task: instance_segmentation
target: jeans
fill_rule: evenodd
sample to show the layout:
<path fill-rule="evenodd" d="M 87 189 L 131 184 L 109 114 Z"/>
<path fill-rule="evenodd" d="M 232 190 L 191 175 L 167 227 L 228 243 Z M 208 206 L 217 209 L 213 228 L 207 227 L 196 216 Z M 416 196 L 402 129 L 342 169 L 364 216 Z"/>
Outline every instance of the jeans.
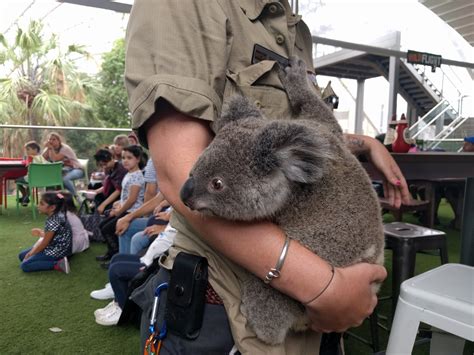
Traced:
<path fill-rule="evenodd" d="M 118 239 L 119 243 L 119 254 L 135 254 L 137 253 L 131 253 L 131 247 L 130 249 L 132 237 L 137 233 L 144 230 L 147 225 L 148 218 L 137 218 L 132 221 L 129 225 L 128 229 L 121 235 L 120 235 Z"/>
<path fill-rule="evenodd" d="M 118 242 L 118 237 L 115 233 L 117 220 L 126 215 L 128 213 L 124 213 L 118 216 L 107 217 L 100 222 L 99 227 L 105 239 L 107 246 L 107 255 L 111 256 L 118 253 L 119 247 Z"/>
<path fill-rule="evenodd" d="M 64 186 L 71 194 L 75 196 L 76 195 L 75 188 L 73 181 L 84 177 L 84 172 L 82 169 L 76 168 L 71 168 L 67 167 L 69 168 L 63 168 L 63 180 Z"/>
<path fill-rule="evenodd" d="M 142 250 L 148 247 L 151 243 L 150 237 L 146 235 L 143 231 L 137 233 L 132 237 L 130 247 L 130 253 L 133 254 L 137 254 Z"/>
<path fill-rule="evenodd" d="M 24 260 L 25 256 L 32 248 L 27 249 L 19 253 L 19 258 L 21 262 L 20 267 L 24 272 L 30 272 L 48 270 L 53 270 L 58 260 L 57 258 L 44 254 L 44 252 L 40 252 L 30 257 L 26 260 Z"/>
<path fill-rule="evenodd" d="M 112 257 L 109 269 L 109 279 L 115 296 L 115 300 L 119 305 L 122 310 L 127 299 L 129 282 L 137 275 L 141 267 L 146 266 L 140 262 L 140 258 L 138 255 L 122 254 L 117 254 Z"/>

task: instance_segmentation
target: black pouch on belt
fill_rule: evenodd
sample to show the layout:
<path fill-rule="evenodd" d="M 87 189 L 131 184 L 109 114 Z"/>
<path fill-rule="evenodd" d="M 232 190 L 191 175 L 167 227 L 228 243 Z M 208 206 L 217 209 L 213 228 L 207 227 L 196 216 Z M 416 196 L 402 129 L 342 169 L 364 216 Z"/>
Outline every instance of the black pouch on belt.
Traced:
<path fill-rule="evenodd" d="M 187 339 L 194 339 L 198 337 L 202 324 L 205 301 L 205 296 L 208 280 L 208 264 L 206 258 L 190 254 L 181 251 L 176 257 L 171 273 L 167 297 L 166 314 L 166 322 L 168 330 Z"/>

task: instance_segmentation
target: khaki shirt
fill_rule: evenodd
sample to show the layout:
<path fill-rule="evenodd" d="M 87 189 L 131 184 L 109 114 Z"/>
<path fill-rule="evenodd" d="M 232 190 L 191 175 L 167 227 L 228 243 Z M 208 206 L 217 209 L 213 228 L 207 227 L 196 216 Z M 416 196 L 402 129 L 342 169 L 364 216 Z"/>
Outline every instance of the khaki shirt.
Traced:
<path fill-rule="evenodd" d="M 312 69 L 312 45 L 310 32 L 299 16 L 293 15 L 287 1 L 250 0 L 135 0 L 127 30 L 126 83 L 133 120 L 132 127 L 138 130 L 142 143 L 146 134 L 139 129 L 154 112 L 156 101 L 162 98 L 169 102 L 179 111 L 194 117 L 212 122 L 219 119 L 222 103 L 232 94 L 241 93 L 253 100 L 266 116 L 271 118 L 288 117 L 290 113 L 288 98 L 278 77 L 276 62 L 264 61 L 251 65 L 254 44 L 258 44 L 287 58 L 296 55 L 306 61 L 308 68 Z M 178 231 L 175 240 L 175 246 L 170 249 L 170 255 L 162 264 L 170 269 L 174 258 L 180 250 L 207 257 L 209 264 L 209 281 L 224 302 L 235 343 L 242 354 L 319 354 L 320 334 L 309 331 L 302 333 L 290 333 L 282 345 L 270 346 L 261 342 L 252 331 L 240 310 L 240 293 L 242 282 L 248 276 L 244 270 L 216 252 L 203 242 L 182 216 L 175 212 L 170 222 Z"/>

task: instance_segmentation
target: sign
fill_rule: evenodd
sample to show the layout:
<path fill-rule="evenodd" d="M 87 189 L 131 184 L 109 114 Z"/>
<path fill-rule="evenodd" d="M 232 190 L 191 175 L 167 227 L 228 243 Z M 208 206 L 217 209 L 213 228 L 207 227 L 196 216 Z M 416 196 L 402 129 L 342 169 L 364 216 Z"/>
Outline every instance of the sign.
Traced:
<path fill-rule="evenodd" d="M 411 50 L 407 50 L 407 59 L 408 63 L 415 64 L 419 64 L 424 65 L 431 66 L 432 72 L 435 72 L 436 68 L 436 67 L 440 67 L 442 63 L 442 59 L 441 55 L 437 55 L 429 53 L 421 52 Z"/>

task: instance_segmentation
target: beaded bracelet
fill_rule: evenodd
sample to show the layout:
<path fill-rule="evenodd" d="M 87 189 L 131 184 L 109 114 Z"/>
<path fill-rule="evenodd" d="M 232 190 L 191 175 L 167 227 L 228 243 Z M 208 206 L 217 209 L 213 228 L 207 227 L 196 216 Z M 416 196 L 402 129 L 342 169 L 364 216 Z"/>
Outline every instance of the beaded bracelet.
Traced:
<path fill-rule="evenodd" d="M 328 282 L 324 288 L 314 297 L 310 300 L 306 302 L 303 302 L 303 305 L 308 305 L 312 302 L 314 301 L 322 295 L 328 288 L 333 280 L 335 273 L 335 269 L 333 265 L 331 264 L 330 263 L 331 269 L 331 276 Z"/>
<path fill-rule="evenodd" d="M 290 242 L 290 238 L 287 236 L 280 255 L 278 260 L 274 268 L 271 268 L 270 270 L 265 277 L 265 279 L 263 280 L 265 284 L 269 284 L 273 279 L 280 277 L 281 269 L 284 263 L 289 247 Z"/>

